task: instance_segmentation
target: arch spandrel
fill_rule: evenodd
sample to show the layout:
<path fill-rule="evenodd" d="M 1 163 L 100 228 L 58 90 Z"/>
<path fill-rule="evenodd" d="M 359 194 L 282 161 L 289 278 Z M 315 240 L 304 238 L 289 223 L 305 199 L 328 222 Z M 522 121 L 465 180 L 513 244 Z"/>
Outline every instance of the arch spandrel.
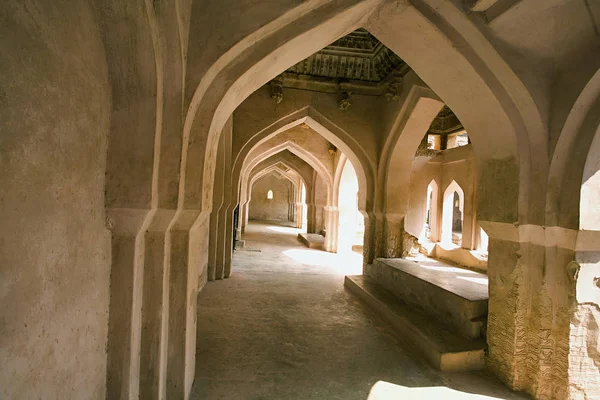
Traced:
<path fill-rule="evenodd" d="M 564 124 L 554 152 L 549 173 L 546 206 L 546 226 L 559 226 L 572 229 L 579 229 L 580 213 L 580 194 L 587 156 L 582 158 L 581 154 L 589 154 L 600 122 L 598 118 L 600 114 L 600 69 L 591 78 L 574 103 Z"/>
<path fill-rule="evenodd" d="M 444 104 L 433 95 L 431 91 L 420 87 L 413 87 L 396 120 L 385 144 L 379 170 L 380 180 L 383 185 L 383 199 L 382 210 L 389 214 L 406 215 L 409 199 L 409 191 L 402 190 L 410 185 L 411 166 L 417 149 L 422 139 L 427 132 L 432 122 Z"/>
<path fill-rule="evenodd" d="M 472 137 L 480 166 L 479 198 L 482 205 L 478 210 L 480 219 L 501 222 L 540 220 L 539 209 L 545 189 L 544 177 L 548 164 L 546 149 L 547 130 L 529 92 L 508 65 L 462 11 L 451 2 L 432 1 L 415 2 L 415 7 L 406 9 L 404 13 L 395 13 L 390 4 L 384 4 L 380 10 L 372 16 L 366 26 L 381 42 L 399 55 L 444 101 L 456 114 Z M 494 195 L 499 189 L 506 199 L 498 205 Z M 528 188 L 532 185 L 537 185 L 534 193 Z"/>

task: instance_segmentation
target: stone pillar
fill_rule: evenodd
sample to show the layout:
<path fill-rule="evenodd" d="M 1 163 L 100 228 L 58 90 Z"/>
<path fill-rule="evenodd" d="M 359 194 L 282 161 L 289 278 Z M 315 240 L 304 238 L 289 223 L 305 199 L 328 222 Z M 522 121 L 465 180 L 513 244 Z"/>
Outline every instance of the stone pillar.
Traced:
<path fill-rule="evenodd" d="M 380 253 L 377 255 L 387 258 L 397 258 L 402 257 L 405 252 L 405 247 L 404 242 L 406 233 L 404 229 L 405 215 L 403 214 L 395 214 L 387 213 L 383 215 L 381 236 L 382 240 L 380 247 Z"/>
<path fill-rule="evenodd" d="M 248 199 L 241 207 L 242 212 L 241 213 L 241 218 L 240 222 L 241 228 L 241 234 L 246 233 L 245 232 L 245 230 L 247 226 L 249 218 L 249 213 L 250 199 Z"/>
<path fill-rule="evenodd" d="M 568 324 L 564 324 L 570 328 L 569 335 L 569 354 L 568 359 L 569 395 L 571 399 L 585 398 L 589 399 L 600 398 L 600 354 L 599 350 L 600 326 L 600 231 L 588 231 L 580 230 L 577 237 L 576 248 L 576 262 L 567 266 L 567 271 L 571 285 L 569 300 L 570 319 Z"/>
<path fill-rule="evenodd" d="M 225 271 L 231 269 L 230 262 L 231 262 L 232 242 L 233 230 L 232 232 L 233 216 L 232 201 L 233 197 L 232 178 L 232 168 L 230 167 L 232 160 L 231 150 L 232 142 L 232 125 L 228 125 L 228 129 L 224 129 L 222 136 L 223 146 L 224 171 L 223 176 L 223 189 L 224 193 L 223 200 L 223 205 L 219 211 L 218 216 L 219 229 L 217 233 L 217 244 L 215 276 L 216 279 L 222 279 L 229 276 Z"/>
<path fill-rule="evenodd" d="M 231 250 L 226 245 L 231 242 L 226 240 L 227 232 L 232 232 L 232 230 L 227 228 L 229 223 L 232 223 L 232 219 L 227 217 L 230 213 L 227 207 L 221 209 L 219 213 L 219 220 L 220 228 L 218 233 L 218 237 L 216 266 L 215 277 L 217 280 L 225 278 L 225 270 L 226 266 L 225 257 L 226 252 Z"/>
<path fill-rule="evenodd" d="M 209 213 L 204 213 L 202 220 L 198 211 L 108 209 L 107 213 L 113 236 L 113 269 L 111 273 L 111 307 L 109 311 L 109 337 L 107 349 L 107 398 L 184 399 L 191 389 L 195 368 L 196 299 L 197 293 L 207 280 L 206 269 L 208 251 Z"/>
<path fill-rule="evenodd" d="M 223 273 L 224 278 L 229 278 L 231 275 L 232 263 L 233 241 L 233 209 L 236 207 L 230 207 L 226 214 L 225 227 L 225 231 L 224 264 Z"/>
<path fill-rule="evenodd" d="M 364 218 L 364 228 L 363 251 L 363 274 L 367 274 L 368 266 L 372 264 L 375 258 L 376 250 L 376 243 L 377 239 L 376 234 L 377 219 L 375 213 L 371 212 L 366 212 L 360 211 Z"/>
<path fill-rule="evenodd" d="M 295 220 L 296 224 L 295 227 L 299 229 L 303 228 L 302 227 L 303 221 L 303 210 L 304 204 L 299 202 L 295 203 Z"/>
<path fill-rule="evenodd" d="M 339 211 L 338 207 L 326 206 L 324 209 L 324 214 L 326 235 L 324 241 L 324 250 L 330 252 L 336 253 L 338 249 L 338 240 L 339 218 Z"/>
<path fill-rule="evenodd" d="M 307 233 L 316 233 L 317 229 L 316 224 L 316 205 L 313 203 L 308 203 L 307 206 Z"/>
<path fill-rule="evenodd" d="M 599 274 L 600 252 L 600 237 L 585 231 L 578 231 L 557 227 L 545 227 L 533 225 L 517 225 L 479 221 L 489 236 L 488 272 L 490 293 L 487 337 L 489 349 L 487 366 L 512 389 L 525 391 L 536 399 L 593 398 L 600 396 L 599 366 L 600 356 L 597 350 L 600 316 L 600 289 L 596 285 Z M 585 235 L 595 236 L 586 244 Z"/>
<path fill-rule="evenodd" d="M 293 184 L 289 191 L 288 196 L 288 221 L 293 222 L 295 222 L 296 212 L 295 214 L 295 209 L 296 197 L 295 199 L 296 191 L 294 190 L 294 186 Z"/>
<path fill-rule="evenodd" d="M 145 233 L 153 218 L 153 211 L 146 209 L 107 209 L 108 226 L 112 232 L 112 260 L 107 355 L 107 380 L 106 397 L 124 399 L 139 398 L 140 362 L 142 311 L 142 299 L 145 247 Z"/>
<path fill-rule="evenodd" d="M 219 225 L 223 223 L 221 215 L 225 200 L 225 180 L 226 170 L 231 170 L 226 163 L 225 157 L 226 153 L 226 145 L 227 129 L 224 130 L 220 137 L 215 167 L 213 191 L 213 208 L 210 217 L 210 229 L 208 253 L 208 280 L 213 281 L 218 278 L 216 271 L 219 263 L 218 259 L 220 256 L 218 249 L 223 236 L 223 227 Z"/>
<path fill-rule="evenodd" d="M 462 238 L 462 242 L 461 246 L 462 248 L 471 250 L 477 248 L 477 238 L 475 230 L 476 225 L 475 218 L 472 207 L 469 208 L 465 207 L 463 209 Z"/>
<path fill-rule="evenodd" d="M 518 240 L 518 233 L 515 227 L 509 224 L 489 223 L 480 221 L 489 236 L 488 259 L 489 299 L 488 324 L 487 331 L 488 353 L 487 362 L 488 368 L 492 371 L 510 387 L 516 390 L 524 390 L 526 386 L 525 379 L 527 372 L 526 368 L 527 346 L 526 322 L 529 299 L 529 273 L 534 268 L 541 269 L 541 265 L 529 265 L 529 260 Z M 505 230 L 514 231 L 512 236 L 505 234 Z M 532 351 L 538 351 L 533 346 Z"/>
<path fill-rule="evenodd" d="M 206 282 L 207 278 L 206 272 L 208 259 L 208 253 L 207 249 L 209 240 L 210 212 L 202 213 L 198 210 L 179 210 L 170 229 L 170 269 L 169 284 L 170 300 L 169 305 L 168 344 L 166 399 L 184 399 L 186 393 L 190 392 L 194 377 L 196 342 L 196 317 L 197 295 Z"/>
<path fill-rule="evenodd" d="M 143 295 L 140 362 L 140 398 L 147 399 L 165 399 L 166 384 L 169 308 L 169 289 L 170 261 L 165 256 L 165 249 L 171 248 L 167 231 L 175 214 L 175 210 L 164 210 L 157 210 L 145 236 L 145 249 L 143 283 Z"/>

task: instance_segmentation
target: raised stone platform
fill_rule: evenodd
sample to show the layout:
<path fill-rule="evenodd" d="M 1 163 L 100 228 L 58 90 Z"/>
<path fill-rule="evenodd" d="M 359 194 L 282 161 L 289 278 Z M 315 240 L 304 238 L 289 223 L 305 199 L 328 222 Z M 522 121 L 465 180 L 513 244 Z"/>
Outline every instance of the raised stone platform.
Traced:
<path fill-rule="evenodd" d="M 385 320 L 392 325 L 396 333 L 414 349 L 420 353 L 436 368 L 442 371 L 461 371 L 482 369 L 485 365 L 484 355 L 485 343 L 484 339 L 471 339 L 458 335 L 435 319 L 408 303 L 402 301 L 367 275 L 345 276 L 345 286 L 356 295 Z"/>
<path fill-rule="evenodd" d="M 324 243 L 324 236 L 314 233 L 298 233 L 298 239 L 308 247 L 312 249 L 317 249 L 322 250 Z"/>
<path fill-rule="evenodd" d="M 404 259 L 376 259 L 373 265 L 368 268 L 367 273 L 373 280 L 392 293 L 398 298 L 421 309 L 427 314 L 432 316 L 443 324 L 451 328 L 456 333 L 471 339 L 481 338 L 488 310 L 488 280 L 487 275 L 470 270 L 456 267 L 446 263 L 431 259 L 412 261 Z"/>

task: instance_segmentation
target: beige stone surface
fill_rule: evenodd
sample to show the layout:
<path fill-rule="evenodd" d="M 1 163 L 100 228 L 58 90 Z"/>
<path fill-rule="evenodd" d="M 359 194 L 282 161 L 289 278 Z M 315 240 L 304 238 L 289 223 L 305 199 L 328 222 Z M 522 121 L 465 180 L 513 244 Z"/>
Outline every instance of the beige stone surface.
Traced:
<path fill-rule="evenodd" d="M 431 244 L 421 242 L 427 185 L 435 180 L 438 189 L 437 228 L 443 226 L 443 193 L 455 181 L 464 194 L 463 251 L 480 251 L 482 227 L 489 236 L 487 271 L 489 277 L 488 368 L 508 386 L 540 399 L 591 398 L 600 396 L 598 337 L 599 220 L 597 207 L 600 103 L 599 7 L 594 1 L 546 0 L 481 2 L 476 5 L 442 0 L 230 1 L 66 1 L 8 0 L 0 3 L 0 217 L 0 272 L 2 276 L 0 327 L 0 389 L 6 398 L 188 399 L 194 381 L 196 360 L 197 297 L 208 281 L 231 276 L 234 209 L 240 205 L 243 223 L 251 179 L 275 165 L 259 164 L 284 151 L 292 152 L 314 171 L 311 178 L 302 164 L 291 165 L 298 184 L 285 214 L 290 218 L 306 215 L 309 231 L 325 230 L 324 253 L 336 257 L 339 223 L 337 169 L 343 156 L 355 166 L 359 188 L 357 203 L 365 223 L 363 260 L 365 271 L 376 257 L 401 257 Z M 393 96 L 336 93 L 284 88 L 281 103 L 271 99 L 269 81 L 357 28 L 365 29 L 407 64 Z M 432 120 L 445 103 L 457 116 L 472 144 L 431 157 L 413 157 Z M 340 98 L 352 101 L 350 107 L 340 108 Z M 307 125 L 312 135 L 298 133 Z M 339 82 L 346 90 L 356 83 Z"/>
<path fill-rule="evenodd" d="M 388 325 L 343 287 L 344 274 L 361 271 L 360 256 L 354 262 L 342 259 L 340 255 L 305 248 L 295 237 L 297 230 L 285 226 L 269 224 L 250 224 L 246 238 L 248 247 L 259 251 L 239 251 L 234 254 L 234 272 L 229 280 L 209 284 L 199 296 L 198 319 L 206 322 L 198 330 L 198 364 L 191 399 L 267 398 L 305 399 L 312 398 L 370 400 L 372 394 L 381 394 L 380 387 L 384 383 L 395 389 L 393 398 L 405 398 L 406 391 L 421 399 L 425 394 L 434 398 L 445 398 L 453 389 L 457 399 L 483 398 L 516 399 L 525 397 L 510 392 L 486 372 L 454 373 L 440 373 L 418 358 L 408 345 L 393 335 Z"/>

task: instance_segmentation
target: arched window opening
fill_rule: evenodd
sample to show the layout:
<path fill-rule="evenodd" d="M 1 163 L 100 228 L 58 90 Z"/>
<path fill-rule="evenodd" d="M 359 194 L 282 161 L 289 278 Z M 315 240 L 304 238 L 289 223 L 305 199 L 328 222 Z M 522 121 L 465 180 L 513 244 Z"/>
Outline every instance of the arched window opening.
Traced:
<path fill-rule="evenodd" d="M 268 190 L 267 195 L 267 199 L 272 200 L 274 197 L 273 192 L 272 190 Z"/>
<path fill-rule="evenodd" d="M 462 237 L 464 213 L 464 192 L 460 186 L 454 181 L 448 186 L 444 194 L 443 213 L 442 238 L 442 242 L 447 245 L 462 246 Z"/>
<path fill-rule="evenodd" d="M 427 240 L 432 241 L 437 241 L 438 239 L 437 217 L 438 209 L 438 187 L 435 181 L 431 181 L 427 188 L 426 207 L 426 211 L 424 225 L 424 235 Z"/>
<path fill-rule="evenodd" d="M 462 221 L 463 217 L 461 207 L 461 203 L 460 198 L 457 192 L 453 192 L 453 200 L 452 223 L 452 242 L 458 246 L 461 246 L 462 242 Z"/>

